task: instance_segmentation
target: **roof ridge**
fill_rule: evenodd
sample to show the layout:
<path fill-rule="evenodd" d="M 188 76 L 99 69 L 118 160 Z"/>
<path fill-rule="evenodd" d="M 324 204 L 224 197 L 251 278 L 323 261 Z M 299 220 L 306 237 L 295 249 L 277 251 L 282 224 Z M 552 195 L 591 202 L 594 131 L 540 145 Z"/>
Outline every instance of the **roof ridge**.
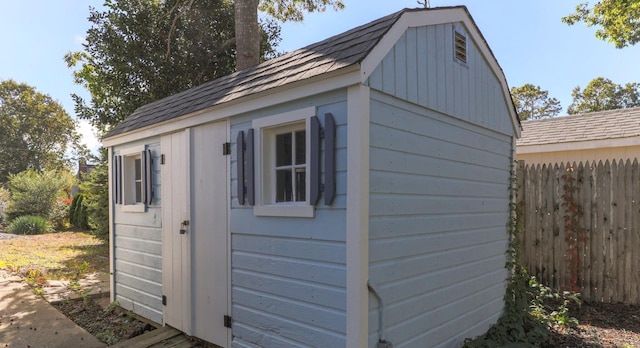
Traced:
<path fill-rule="evenodd" d="M 533 119 L 522 121 L 523 125 L 525 124 L 543 122 L 548 122 L 556 120 L 571 118 L 592 117 L 601 115 L 612 114 L 620 114 L 638 111 L 640 111 L 640 106 L 636 106 L 634 107 L 622 108 L 597 111 L 588 112 L 579 114 L 571 114 L 554 116 L 537 119 Z"/>

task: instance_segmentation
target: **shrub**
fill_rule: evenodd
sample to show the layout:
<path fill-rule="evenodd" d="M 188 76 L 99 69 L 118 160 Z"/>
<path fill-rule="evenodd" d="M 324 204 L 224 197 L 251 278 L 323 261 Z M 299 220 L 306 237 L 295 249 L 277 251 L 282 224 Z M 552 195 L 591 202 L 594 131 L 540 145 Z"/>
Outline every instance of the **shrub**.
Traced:
<path fill-rule="evenodd" d="M 69 203 L 67 203 L 65 199 L 57 199 L 53 205 L 49 215 L 49 220 L 52 225 L 57 229 L 65 228 L 68 227 L 69 217 Z"/>
<path fill-rule="evenodd" d="M 48 218 L 58 197 L 59 193 L 67 188 L 69 175 L 55 171 L 49 171 L 42 173 L 38 173 L 32 170 L 29 170 L 10 176 L 8 185 L 11 196 L 7 210 L 7 218 L 10 221 L 20 216 L 31 215 L 35 215 Z"/>
<path fill-rule="evenodd" d="M 96 159 L 96 165 L 92 171 L 83 179 L 85 179 L 80 185 L 81 190 L 84 194 L 83 205 L 86 206 L 86 211 L 88 218 L 89 227 L 93 229 L 94 235 L 104 241 L 108 242 L 109 236 L 109 208 L 108 185 L 107 152 L 106 148 L 101 148 L 100 153 L 100 157 Z"/>
<path fill-rule="evenodd" d="M 4 188 L 5 187 L 0 187 L 0 223 L 4 223 L 5 217 L 5 210 L 9 201 L 10 196 L 9 191 Z"/>
<path fill-rule="evenodd" d="M 72 225 L 79 228 L 87 228 L 89 227 L 88 223 L 87 208 L 84 202 L 85 194 L 79 193 L 74 196 L 73 200 L 69 209 L 69 220 Z"/>
<path fill-rule="evenodd" d="M 46 233 L 53 232 L 53 229 L 46 219 L 40 216 L 30 215 L 25 216 L 21 216 L 14 219 L 13 220 L 8 227 L 7 232 L 14 234 L 29 235 Z"/>

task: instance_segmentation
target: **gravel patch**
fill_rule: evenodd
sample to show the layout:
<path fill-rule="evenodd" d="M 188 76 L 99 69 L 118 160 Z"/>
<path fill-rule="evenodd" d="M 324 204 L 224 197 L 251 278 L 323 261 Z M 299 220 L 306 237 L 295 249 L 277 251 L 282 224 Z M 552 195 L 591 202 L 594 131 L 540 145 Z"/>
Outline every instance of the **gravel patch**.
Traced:
<path fill-rule="evenodd" d="M 1 229 L 0 232 L 0 240 L 7 240 L 17 238 L 22 238 L 23 236 L 7 233 L 1 232 Z"/>

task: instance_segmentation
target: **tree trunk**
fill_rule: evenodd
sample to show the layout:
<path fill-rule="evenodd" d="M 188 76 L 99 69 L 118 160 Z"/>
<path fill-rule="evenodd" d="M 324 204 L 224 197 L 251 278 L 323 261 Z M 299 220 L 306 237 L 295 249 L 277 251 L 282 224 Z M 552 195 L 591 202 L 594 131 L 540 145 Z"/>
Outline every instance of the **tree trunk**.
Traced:
<path fill-rule="evenodd" d="M 236 46 L 236 70 L 238 71 L 258 64 L 260 51 L 260 34 L 257 11 L 259 0 L 235 0 L 234 3 Z"/>

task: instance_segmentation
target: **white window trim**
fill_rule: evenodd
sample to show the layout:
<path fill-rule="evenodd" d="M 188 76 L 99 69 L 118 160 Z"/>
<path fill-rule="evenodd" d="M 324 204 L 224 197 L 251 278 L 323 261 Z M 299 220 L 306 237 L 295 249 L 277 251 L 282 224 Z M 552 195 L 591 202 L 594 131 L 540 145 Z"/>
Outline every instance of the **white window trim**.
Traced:
<path fill-rule="evenodd" d="M 313 205 L 309 203 L 310 195 L 310 123 L 311 117 L 315 116 L 316 111 L 315 107 L 310 107 L 252 120 L 252 126 L 255 130 L 254 136 L 255 172 L 255 190 L 256 198 L 253 210 L 255 216 L 305 217 L 314 217 L 315 210 Z M 271 183 L 267 185 L 264 173 L 271 168 L 270 164 L 264 162 L 267 155 L 266 151 L 275 152 L 275 142 L 271 141 L 268 146 L 264 146 L 263 141 L 269 141 L 263 137 L 268 136 L 269 128 L 277 128 L 284 127 L 290 124 L 305 122 L 306 148 L 306 183 L 305 202 L 291 202 L 283 203 L 265 202 L 265 197 L 274 195 L 270 194 L 275 190 Z"/>
<path fill-rule="evenodd" d="M 121 210 L 124 212 L 145 212 L 147 206 L 142 202 L 131 204 L 126 204 L 127 191 L 126 191 L 125 187 L 127 187 L 131 184 L 126 182 L 126 164 L 127 162 L 126 157 L 140 155 L 145 149 L 145 145 L 136 146 L 127 148 L 120 151 L 120 155 L 123 156 L 122 181 L 122 196 L 124 201 L 121 205 Z"/>

